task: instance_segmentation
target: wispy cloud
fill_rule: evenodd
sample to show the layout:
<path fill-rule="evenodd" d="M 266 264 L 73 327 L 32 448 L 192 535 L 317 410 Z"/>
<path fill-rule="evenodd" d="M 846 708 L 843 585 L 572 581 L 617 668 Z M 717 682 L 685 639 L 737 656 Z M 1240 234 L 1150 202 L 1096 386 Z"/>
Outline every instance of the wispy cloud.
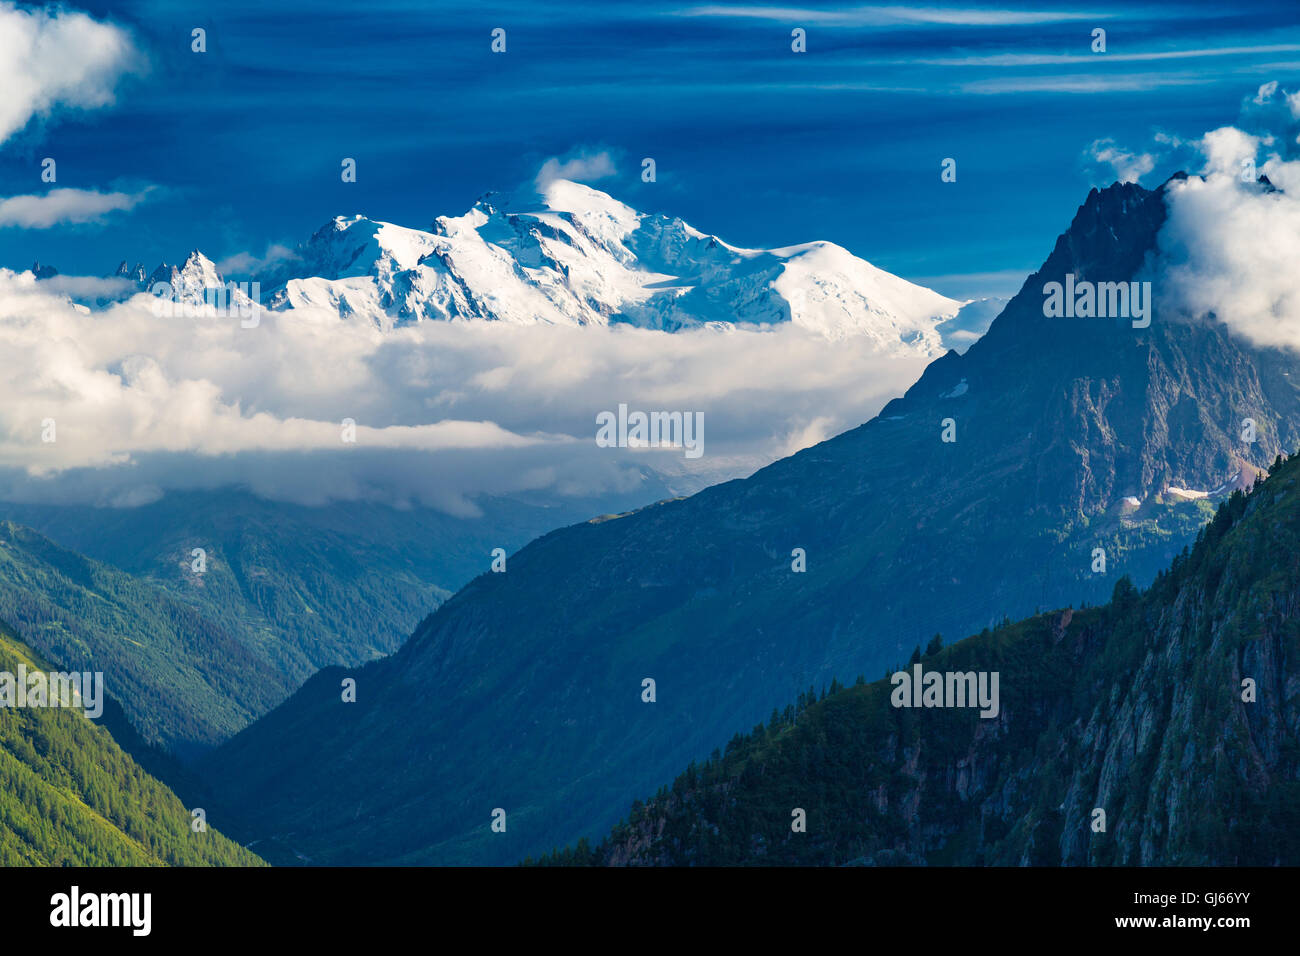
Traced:
<path fill-rule="evenodd" d="M 0 199 L 0 227 L 15 227 L 33 229 L 44 229 L 63 224 L 81 224 L 101 221 L 108 213 L 130 210 L 143 201 L 149 193 L 148 189 L 135 193 L 111 192 L 66 188 L 57 188 L 43 194 L 19 195 Z"/>
<path fill-rule="evenodd" d="M 1278 81 L 1273 80 L 1265 83 L 1260 86 L 1256 94 L 1251 100 L 1254 105 L 1261 106 L 1269 102 L 1278 89 Z"/>
<path fill-rule="evenodd" d="M 540 191 L 555 180 L 563 179 L 584 182 L 599 180 L 614 175 L 616 170 L 612 157 L 607 150 L 593 153 L 583 152 L 563 160 L 553 156 L 546 160 L 538 171 L 535 181 L 536 188 Z"/>
<path fill-rule="evenodd" d="M 1064 11 L 999 10 L 978 8 L 946 9 L 935 7 L 891 5 L 868 5 L 837 10 L 800 7 L 777 7 L 723 4 L 696 6 L 677 11 L 677 16 L 765 20 L 838 26 L 860 26 L 865 27 L 925 24 L 959 26 L 990 26 L 1031 25 L 1061 22 L 1107 20 L 1116 14 L 1100 12 Z"/>
<path fill-rule="evenodd" d="M 1076 54 L 1008 53 L 948 58 L 921 58 L 902 61 L 916 64 L 948 67 L 955 66 L 988 67 L 1024 67 L 1059 65 L 1081 63 L 1146 62 L 1213 57 L 1248 56 L 1300 51 L 1300 44 L 1278 44 L 1274 45 L 1204 48 L 1137 53 Z"/>
<path fill-rule="evenodd" d="M 1169 87 L 1181 87 L 1220 83 L 1223 78 L 1208 74 L 1194 74 L 1141 73 L 1118 75 L 1077 74 L 1016 78 L 995 78 L 965 83 L 958 88 L 964 93 L 990 95 L 1017 93 L 1082 93 L 1137 92 Z"/>
<path fill-rule="evenodd" d="M 215 264 L 217 269 L 224 274 L 255 274 L 284 263 L 299 259 L 298 253 L 288 246 L 280 243 L 273 243 L 268 246 L 266 251 L 261 257 L 245 251 L 228 256 Z"/>
<path fill-rule="evenodd" d="M 1019 290 L 1027 277 L 1038 268 L 1036 264 L 1024 268 L 979 272 L 957 273 L 928 276 L 909 276 L 910 280 L 962 301 L 987 297 L 1009 299 Z"/>
<path fill-rule="evenodd" d="M 1118 146 L 1114 140 L 1107 138 L 1093 141 L 1084 151 L 1085 157 L 1092 163 L 1110 166 L 1118 182 L 1135 183 L 1139 181 L 1141 176 L 1151 171 L 1155 165 L 1155 156 L 1150 153 L 1135 153 Z"/>

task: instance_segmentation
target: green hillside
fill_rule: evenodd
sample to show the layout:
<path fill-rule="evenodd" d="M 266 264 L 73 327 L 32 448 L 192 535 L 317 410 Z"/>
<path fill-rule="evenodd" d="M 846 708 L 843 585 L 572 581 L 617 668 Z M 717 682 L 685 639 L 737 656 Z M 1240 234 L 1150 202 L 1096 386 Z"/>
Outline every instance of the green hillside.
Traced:
<path fill-rule="evenodd" d="M 224 837 L 211 826 L 203 834 L 191 831 L 191 812 L 167 787 L 149 775 L 117 745 L 107 730 L 74 709 L 28 707 L 0 709 L 0 866 L 264 865 L 257 856 Z M 20 662 L 30 669 L 50 669 L 6 627 L 0 625 L 0 671 L 15 673 Z"/>
<path fill-rule="evenodd" d="M 275 705 L 318 670 L 331 665 L 356 666 L 398 649 L 419 621 L 463 583 L 487 568 L 493 547 L 512 550 L 554 526 L 581 519 L 610 502 L 577 500 L 553 507 L 510 500 L 484 499 L 480 517 L 457 518 L 426 507 L 403 509 L 354 501 L 314 507 L 260 499 L 244 491 L 173 493 L 138 508 L 0 503 L 0 604 L 23 639 L 37 651 L 72 668 L 102 669 L 133 724 L 150 744 L 160 745 L 187 759 L 230 736 Z M 206 552 L 206 572 L 193 574 L 191 553 L 198 546 Z"/>
<path fill-rule="evenodd" d="M 165 590 L 63 548 L 27 528 L 0 521 L 0 606 L 26 645 L 69 670 L 102 670 L 109 694 L 121 703 L 144 740 L 184 753 L 191 748 L 212 745 L 235 731 L 293 689 L 288 676 L 280 672 L 268 655 L 249 647 L 241 631 L 231 630 Z"/>
<path fill-rule="evenodd" d="M 1275 465 L 1273 475 L 1248 496 L 1236 491 L 1200 536 L 1144 594 L 1122 578 L 1106 606 L 1045 614 L 989 631 L 922 657 L 925 671 L 999 671 L 1001 715 L 982 720 L 973 709 L 896 709 L 888 680 L 802 695 L 799 701 L 663 788 L 594 847 L 585 842 L 545 858 L 546 863 L 617 865 L 859 864 L 1058 865 L 1300 865 L 1300 534 L 1300 458 Z M 791 829 L 794 808 L 806 811 L 806 833 Z M 1106 811 L 1106 832 L 1093 832 L 1094 809 Z M 1242 700 L 1245 678 L 1255 681 L 1255 701 Z"/>

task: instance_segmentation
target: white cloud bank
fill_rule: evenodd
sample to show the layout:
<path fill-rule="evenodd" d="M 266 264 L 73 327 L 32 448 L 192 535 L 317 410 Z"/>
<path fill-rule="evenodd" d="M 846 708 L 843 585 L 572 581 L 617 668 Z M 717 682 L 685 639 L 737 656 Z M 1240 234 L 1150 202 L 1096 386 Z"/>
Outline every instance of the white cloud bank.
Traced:
<path fill-rule="evenodd" d="M 11 2 L 0 2 L 0 144 L 24 127 L 35 117 L 47 117 L 60 108 L 93 109 L 113 104 L 116 85 L 124 75 L 142 70 L 144 60 L 128 33 L 115 25 L 100 22 L 83 13 L 54 6 L 38 9 L 21 9 Z"/>
<path fill-rule="evenodd" d="M 769 332 L 713 330 L 668 333 L 627 328 L 523 327 L 484 322 L 429 322 L 385 332 L 323 312 L 263 313 L 257 328 L 242 328 L 238 317 L 158 318 L 147 295 L 91 313 L 28 273 L 0 273 L 0 498 L 121 504 L 145 503 L 166 490 L 241 484 L 266 497 L 310 503 L 362 499 L 425 504 L 458 514 L 473 514 L 475 496 L 533 492 L 584 497 L 635 490 L 647 468 L 672 476 L 682 490 L 749 470 L 866 420 L 919 376 L 924 358 L 890 359 L 788 326 Z M 680 451 L 596 447 L 596 415 L 624 403 L 632 410 L 699 412 L 704 414 L 704 456 L 689 462 Z M 356 421 L 356 442 L 343 441 L 343 419 Z M 48 420 L 53 420 L 55 442 L 46 442 Z"/>

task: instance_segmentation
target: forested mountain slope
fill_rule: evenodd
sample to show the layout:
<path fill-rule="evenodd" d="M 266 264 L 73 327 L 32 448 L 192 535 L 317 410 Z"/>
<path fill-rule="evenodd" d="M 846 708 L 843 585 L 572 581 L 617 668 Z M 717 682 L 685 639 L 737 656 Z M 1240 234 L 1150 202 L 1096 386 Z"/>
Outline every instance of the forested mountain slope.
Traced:
<path fill-rule="evenodd" d="M 205 832 L 193 832 L 191 810 L 119 748 L 107 729 L 76 708 L 30 707 L 0 707 L 0 865 L 83 866 L 214 865 L 262 865 L 262 860 L 209 826 Z M 51 670 L 5 626 L 0 624 L 0 671 L 16 675 L 20 664 L 31 670 Z"/>
<path fill-rule="evenodd" d="M 1144 593 L 1122 578 L 1107 606 L 1044 614 L 979 635 L 922 658 L 923 671 L 1000 672 L 1001 714 L 990 720 L 969 709 L 894 707 L 888 680 L 807 696 L 702 764 L 693 766 L 631 814 L 595 847 L 584 843 L 547 858 L 545 862 L 616 865 L 850 864 L 1066 865 L 1300 865 L 1300 459 L 1291 459 L 1248 497 L 1237 491 L 1194 545 Z M 792 830 L 793 809 L 806 812 L 806 832 Z"/>

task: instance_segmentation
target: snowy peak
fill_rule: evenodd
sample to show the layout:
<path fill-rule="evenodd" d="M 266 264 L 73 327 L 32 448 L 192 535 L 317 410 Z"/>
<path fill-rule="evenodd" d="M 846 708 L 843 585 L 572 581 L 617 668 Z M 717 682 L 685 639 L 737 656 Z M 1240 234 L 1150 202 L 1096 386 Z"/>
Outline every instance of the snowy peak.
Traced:
<path fill-rule="evenodd" d="M 536 189 L 485 194 L 462 216 L 439 216 L 426 231 L 353 215 L 332 218 L 299 247 L 297 257 L 259 278 L 271 309 L 321 309 L 383 330 L 424 321 L 487 321 L 578 326 L 624 324 L 668 332 L 705 326 L 762 328 L 790 323 L 835 339 L 862 338 L 882 353 L 937 356 L 952 346 L 968 346 L 972 332 L 957 316 L 965 304 L 887 273 L 828 241 L 770 249 L 737 248 L 672 216 L 642 213 L 596 188 L 566 180 L 553 180 Z M 120 265 L 117 273 L 145 288 L 169 282 L 180 300 L 191 301 L 224 282 L 213 262 L 195 250 L 180 268 L 163 263 L 146 278 L 143 267 Z M 960 327 L 961 341 L 944 330 Z"/>
<path fill-rule="evenodd" d="M 567 222 L 575 224 L 595 241 L 605 244 L 617 243 L 638 228 L 645 216 L 605 193 L 586 185 L 566 180 L 552 180 L 538 191 L 524 190 L 514 193 L 488 192 L 475 203 L 474 210 L 489 218 L 500 216 L 522 216 L 545 222 L 547 214 L 552 214 Z M 438 223 L 456 221 L 450 217 L 439 217 Z"/>
<path fill-rule="evenodd" d="M 132 267 L 125 258 L 108 278 L 125 280 L 136 290 L 182 303 L 201 305 L 211 300 L 209 291 L 224 288 L 225 281 L 213 262 L 198 250 L 192 250 L 180 267 L 162 261 L 149 273 L 139 261 Z M 119 294 L 101 296 L 95 300 L 98 306 L 121 299 Z M 238 293 L 238 302 L 249 302 L 246 295 Z"/>
<path fill-rule="evenodd" d="M 294 272 L 305 273 L 301 278 L 283 274 L 269 278 L 262 284 L 271 288 L 270 307 L 280 309 L 323 307 L 347 318 L 357 313 L 380 327 L 390 328 L 402 321 L 451 317 L 437 311 L 430 297 L 435 290 L 420 285 L 413 293 L 410 288 L 420 277 L 421 261 L 435 250 L 437 237 L 432 234 L 358 216 L 336 217 L 315 233 L 298 251 L 300 258 L 293 263 Z"/>
<path fill-rule="evenodd" d="M 316 232 L 302 250 L 304 261 L 300 268 L 310 268 L 312 277 L 332 279 L 399 271 L 415 268 L 432 247 L 432 236 L 420 231 L 375 221 L 357 215 L 350 217 L 337 217 Z"/>
<path fill-rule="evenodd" d="M 864 332 L 882 337 L 887 334 L 932 350 L 944 351 L 937 325 L 956 316 L 963 304 L 881 270 L 833 243 L 819 242 L 772 251 L 786 266 L 772 285 L 791 305 L 794 324 L 812 328 L 834 339 Z"/>
<path fill-rule="evenodd" d="M 133 268 L 128 266 L 128 260 L 124 259 L 112 275 L 113 278 L 119 278 L 129 280 L 138 286 L 143 287 L 146 281 L 147 277 L 145 270 L 142 263 L 137 262 Z"/>
<path fill-rule="evenodd" d="M 213 262 L 197 250 L 193 250 L 180 270 L 180 274 L 183 279 L 208 287 L 221 285 L 223 281 Z"/>
<path fill-rule="evenodd" d="M 767 328 L 789 324 L 835 340 L 854 339 L 883 354 L 937 357 L 950 349 L 962 351 L 981 336 L 1001 304 L 997 301 L 960 302 L 884 271 L 831 242 L 819 241 L 769 249 L 742 248 L 706 233 L 673 216 L 643 213 L 591 186 L 559 179 L 517 193 L 487 192 L 463 215 L 437 217 L 426 231 L 354 215 L 331 218 L 279 266 L 256 277 L 269 309 L 322 311 L 383 330 L 424 321 L 493 321 L 523 325 L 608 326 L 618 324 L 671 332 L 694 328 Z M 213 261 L 194 249 L 179 267 L 162 261 L 151 273 L 123 259 L 112 277 L 127 280 L 139 290 L 165 294 L 179 302 L 201 304 L 226 283 Z"/>
<path fill-rule="evenodd" d="M 170 283 L 178 271 L 175 267 L 169 265 L 164 261 L 158 265 L 148 277 L 145 282 L 145 287 L 150 288 L 156 285 Z"/>
<path fill-rule="evenodd" d="M 545 187 L 541 195 L 547 211 L 562 217 L 573 223 L 595 241 L 605 244 L 618 243 L 637 230 L 646 217 L 630 207 L 600 191 L 582 184 L 565 180 L 554 180 Z"/>

